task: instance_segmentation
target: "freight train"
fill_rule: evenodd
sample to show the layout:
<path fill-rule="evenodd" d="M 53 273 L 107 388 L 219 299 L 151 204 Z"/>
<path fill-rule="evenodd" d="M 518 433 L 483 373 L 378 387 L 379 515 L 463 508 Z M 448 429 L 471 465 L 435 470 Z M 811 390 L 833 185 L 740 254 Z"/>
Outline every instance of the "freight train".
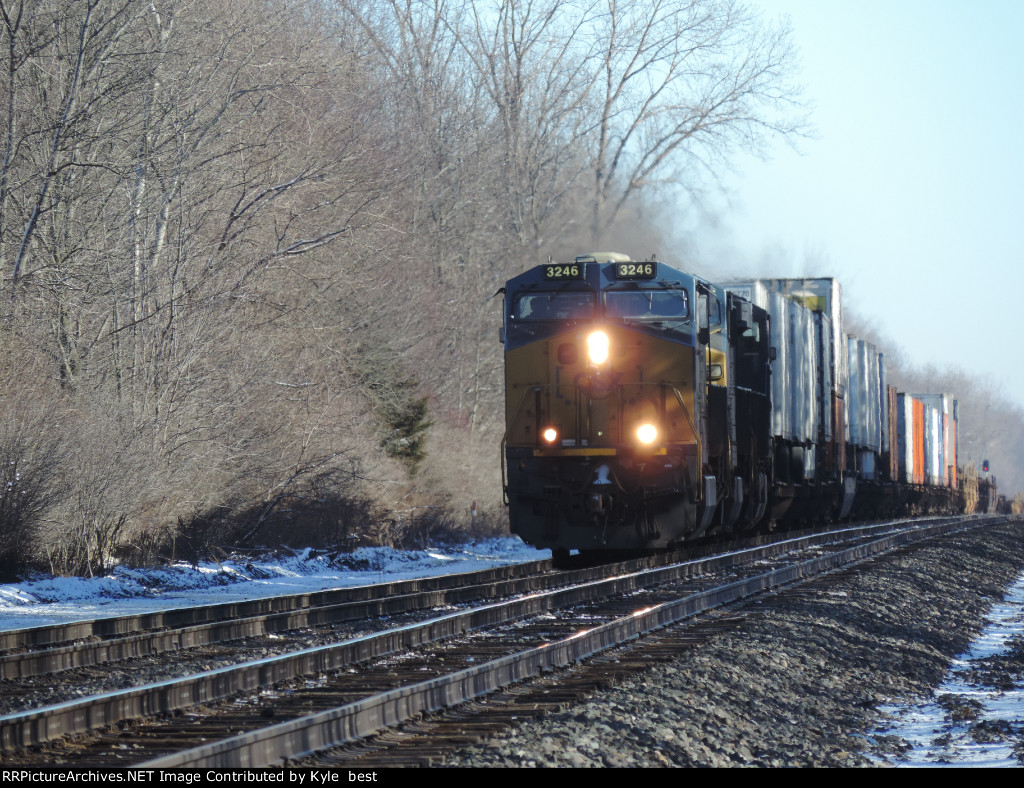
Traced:
<path fill-rule="evenodd" d="M 764 279 L 718 285 L 655 259 L 635 261 L 619 253 L 597 253 L 535 267 L 505 283 L 502 337 L 505 354 L 506 429 L 502 441 L 502 477 L 512 531 L 528 543 L 564 559 L 572 551 L 634 551 L 661 548 L 706 537 L 819 524 L 851 518 L 987 509 L 996 496 L 988 480 L 957 471 L 958 403 L 948 394 L 913 396 L 888 386 L 883 353 L 843 331 L 840 284 L 832 278 Z"/>

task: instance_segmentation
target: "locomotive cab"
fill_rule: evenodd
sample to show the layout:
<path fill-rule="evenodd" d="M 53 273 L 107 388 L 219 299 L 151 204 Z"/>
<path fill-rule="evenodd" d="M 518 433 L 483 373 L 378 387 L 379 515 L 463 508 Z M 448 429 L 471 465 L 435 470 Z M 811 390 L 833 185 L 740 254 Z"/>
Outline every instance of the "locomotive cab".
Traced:
<path fill-rule="evenodd" d="M 767 315 L 730 307 L 722 290 L 656 260 L 634 261 L 623 255 L 609 253 L 580 256 L 570 263 L 541 265 L 511 280 L 506 286 L 503 334 L 505 347 L 506 431 L 503 440 L 503 477 L 512 530 L 530 544 L 559 551 L 657 548 L 741 522 L 750 523 L 763 516 L 765 488 L 756 440 L 738 445 L 733 419 L 738 402 L 745 412 L 757 410 L 755 399 L 767 396 Z M 730 327 L 749 351 L 736 369 L 730 344 Z M 760 375 L 762 392 L 751 392 L 750 380 Z M 759 368 L 750 351 L 763 357 Z"/>

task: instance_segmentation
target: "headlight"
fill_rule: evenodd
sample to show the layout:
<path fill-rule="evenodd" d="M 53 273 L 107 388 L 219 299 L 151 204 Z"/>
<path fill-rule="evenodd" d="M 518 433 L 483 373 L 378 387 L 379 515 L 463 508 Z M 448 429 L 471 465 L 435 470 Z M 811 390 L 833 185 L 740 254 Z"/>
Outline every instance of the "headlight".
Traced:
<path fill-rule="evenodd" d="M 552 444 L 556 442 L 559 436 L 557 430 L 551 426 L 543 430 L 541 434 L 542 439 L 548 444 Z"/>
<path fill-rule="evenodd" d="M 636 430 L 636 436 L 640 443 L 647 445 L 653 444 L 658 439 L 658 429 L 652 424 L 643 424 Z"/>
<path fill-rule="evenodd" d="M 603 331 L 593 331 L 587 338 L 588 355 L 592 363 L 598 365 L 602 364 L 608 360 L 609 356 L 610 341 L 608 335 Z"/>

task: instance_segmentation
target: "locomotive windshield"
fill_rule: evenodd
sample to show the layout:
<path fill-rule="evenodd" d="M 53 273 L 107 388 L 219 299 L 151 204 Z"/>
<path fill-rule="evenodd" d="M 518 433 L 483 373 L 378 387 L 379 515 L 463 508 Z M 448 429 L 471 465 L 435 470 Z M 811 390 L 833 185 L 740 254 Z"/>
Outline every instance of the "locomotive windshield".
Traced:
<path fill-rule="evenodd" d="M 662 320 L 666 319 L 683 320 L 690 318 L 688 292 L 682 289 L 671 290 L 651 290 L 607 291 L 605 295 L 605 313 L 608 318 Z"/>
<path fill-rule="evenodd" d="M 513 317 L 517 320 L 578 320 L 591 318 L 594 313 L 594 295 L 590 292 L 568 291 L 542 292 L 522 294 L 514 301 Z"/>

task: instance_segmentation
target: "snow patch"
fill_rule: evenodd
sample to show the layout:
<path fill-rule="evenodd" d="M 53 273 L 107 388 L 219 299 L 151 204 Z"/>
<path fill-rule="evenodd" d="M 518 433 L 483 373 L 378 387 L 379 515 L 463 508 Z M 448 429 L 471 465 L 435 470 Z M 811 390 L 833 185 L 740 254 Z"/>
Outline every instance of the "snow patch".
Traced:
<path fill-rule="evenodd" d="M 0 585 L 0 631 L 101 617 L 138 614 L 205 604 L 215 604 L 439 575 L 469 572 L 496 566 L 539 560 L 550 556 L 509 537 L 419 551 L 403 551 L 390 548 L 361 548 L 351 553 L 331 553 L 308 549 L 254 557 L 235 556 L 221 563 L 200 563 L 197 567 L 183 561 L 157 568 L 137 569 L 117 566 L 104 577 L 76 578 L 37 576 L 23 582 Z"/>
<path fill-rule="evenodd" d="M 879 737 L 899 737 L 909 746 L 894 763 L 901 766 L 1012 767 L 1024 764 L 1024 578 L 1023 574 L 1007 592 L 1003 601 L 994 605 L 988 616 L 988 622 L 967 653 L 956 660 L 931 702 L 913 706 L 882 707 L 882 711 L 898 719 L 891 729 L 880 732 Z"/>

